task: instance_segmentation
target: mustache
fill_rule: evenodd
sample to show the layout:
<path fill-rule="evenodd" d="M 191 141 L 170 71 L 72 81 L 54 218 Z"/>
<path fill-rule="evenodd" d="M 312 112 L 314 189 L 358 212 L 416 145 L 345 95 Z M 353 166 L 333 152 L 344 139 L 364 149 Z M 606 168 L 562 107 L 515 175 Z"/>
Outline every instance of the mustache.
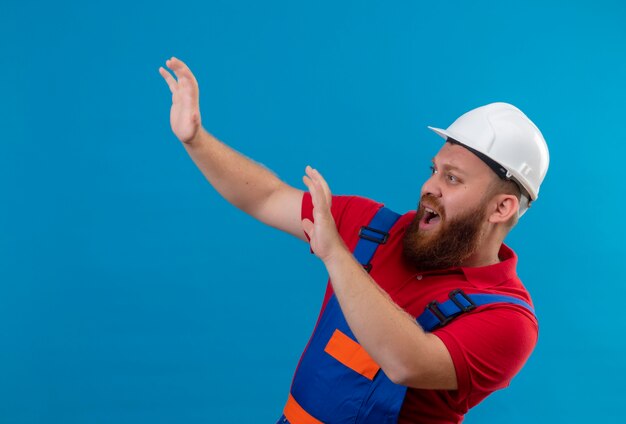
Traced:
<path fill-rule="evenodd" d="M 425 208 L 424 204 L 425 202 L 428 206 L 437 211 L 443 221 L 444 217 L 445 219 L 446 213 L 445 208 L 441 202 L 438 198 L 428 194 L 426 194 L 421 196 L 416 208 L 417 215 L 421 218 L 425 212 Z"/>
<path fill-rule="evenodd" d="M 479 206 L 458 214 L 447 220 L 442 220 L 435 234 L 424 233 L 419 227 L 425 213 L 425 207 L 420 201 L 419 208 L 413 221 L 409 224 L 403 237 L 403 257 L 406 262 L 419 270 L 429 270 L 444 269 L 459 266 L 477 250 L 480 245 L 482 234 L 482 224 L 485 218 L 485 208 Z M 423 196 L 424 203 L 443 214 L 443 208 L 438 199 L 431 196 Z"/>

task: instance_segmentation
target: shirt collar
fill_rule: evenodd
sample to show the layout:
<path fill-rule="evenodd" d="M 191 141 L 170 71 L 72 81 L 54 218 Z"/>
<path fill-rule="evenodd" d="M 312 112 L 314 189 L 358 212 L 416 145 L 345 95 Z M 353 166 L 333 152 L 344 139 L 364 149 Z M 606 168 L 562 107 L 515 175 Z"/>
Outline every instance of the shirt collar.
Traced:
<path fill-rule="evenodd" d="M 480 267 L 456 267 L 443 270 L 424 271 L 419 273 L 424 275 L 459 274 L 463 274 L 468 282 L 475 286 L 489 287 L 497 285 L 509 280 L 517 278 L 516 268 L 517 262 L 517 256 L 513 250 L 504 244 L 502 244 L 499 251 L 500 262 L 491 265 Z"/>
<path fill-rule="evenodd" d="M 498 255 L 501 261 L 491 265 L 480 267 L 460 267 L 469 283 L 478 286 L 495 286 L 505 281 L 517 278 L 516 267 L 518 258 L 514 251 L 504 244 L 502 244 Z"/>

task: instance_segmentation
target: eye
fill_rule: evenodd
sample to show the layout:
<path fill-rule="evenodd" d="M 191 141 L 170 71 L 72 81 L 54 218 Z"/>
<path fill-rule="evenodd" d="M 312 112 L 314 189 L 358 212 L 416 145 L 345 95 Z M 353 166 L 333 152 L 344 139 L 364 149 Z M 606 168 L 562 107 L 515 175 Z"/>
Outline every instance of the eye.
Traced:
<path fill-rule="evenodd" d="M 431 171 L 431 175 L 437 174 L 437 172 L 434 166 L 432 165 L 429 167 Z"/>
<path fill-rule="evenodd" d="M 447 180 L 451 183 L 458 183 L 459 181 L 457 177 L 455 175 L 448 173 L 446 176 Z"/>

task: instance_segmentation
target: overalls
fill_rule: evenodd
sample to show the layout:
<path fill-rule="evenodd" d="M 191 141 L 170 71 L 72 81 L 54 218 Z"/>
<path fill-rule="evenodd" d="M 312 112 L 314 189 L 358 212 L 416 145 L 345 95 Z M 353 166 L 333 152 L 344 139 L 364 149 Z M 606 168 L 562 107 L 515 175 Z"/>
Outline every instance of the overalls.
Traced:
<path fill-rule="evenodd" d="M 408 387 L 393 383 L 357 342 L 345 319 L 334 293 L 330 298 L 316 326 L 313 334 L 296 370 L 287 403 L 278 423 L 291 424 L 347 423 L 360 424 L 370 423 L 375 424 L 396 423 Z M 508 296 L 487 294 L 466 294 L 460 290 L 454 290 L 449 294 L 450 300 L 442 303 L 432 301 L 416 320 L 425 331 L 431 331 L 444 325 L 459 315 L 484 304 L 500 302 L 514 303 L 525 307 L 534 313 L 532 307 L 522 300 Z M 353 254 L 369 273 L 371 267 L 370 262 L 378 246 L 386 242 L 391 228 L 401 216 L 382 206 L 368 225 L 360 228 L 358 241 Z"/>

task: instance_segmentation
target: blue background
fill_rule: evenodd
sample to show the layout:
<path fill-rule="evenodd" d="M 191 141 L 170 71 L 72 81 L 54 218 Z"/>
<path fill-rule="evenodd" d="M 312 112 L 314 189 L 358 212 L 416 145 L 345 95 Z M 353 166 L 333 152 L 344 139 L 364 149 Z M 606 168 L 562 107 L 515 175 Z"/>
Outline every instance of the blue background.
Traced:
<path fill-rule="evenodd" d="M 622 418 L 626 348 L 621 292 L 626 281 L 623 209 L 626 72 L 626 7 L 622 1 L 439 2 L 323 1 L 212 1 L 200 2 L 4 2 L 0 13 L 1 75 L 0 226 L 0 423 L 229 423 L 272 422 L 280 414 L 297 360 L 314 324 L 325 286 L 325 269 L 302 242 L 264 226 L 227 204 L 205 181 L 169 128 L 170 93 L 156 70 L 173 54 L 187 62 L 200 82 L 203 126 L 227 143 L 274 170 L 283 179 L 299 188 L 305 164 L 320 168 L 336 194 L 365 194 L 401 212 L 414 208 L 431 159 L 442 142 L 426 125 L 445 127 L 465 111 L 496 100 L 520 106 L 542 130 L 551 150 L 551 166 L 539 199 L 507 239 L 520 255 L 519 273 L 532 294 L 541 320 L 540 342 L 528 363 L 509 388 L 491 396 L 467 415 L 467 423 L 614 422 Z"/>

